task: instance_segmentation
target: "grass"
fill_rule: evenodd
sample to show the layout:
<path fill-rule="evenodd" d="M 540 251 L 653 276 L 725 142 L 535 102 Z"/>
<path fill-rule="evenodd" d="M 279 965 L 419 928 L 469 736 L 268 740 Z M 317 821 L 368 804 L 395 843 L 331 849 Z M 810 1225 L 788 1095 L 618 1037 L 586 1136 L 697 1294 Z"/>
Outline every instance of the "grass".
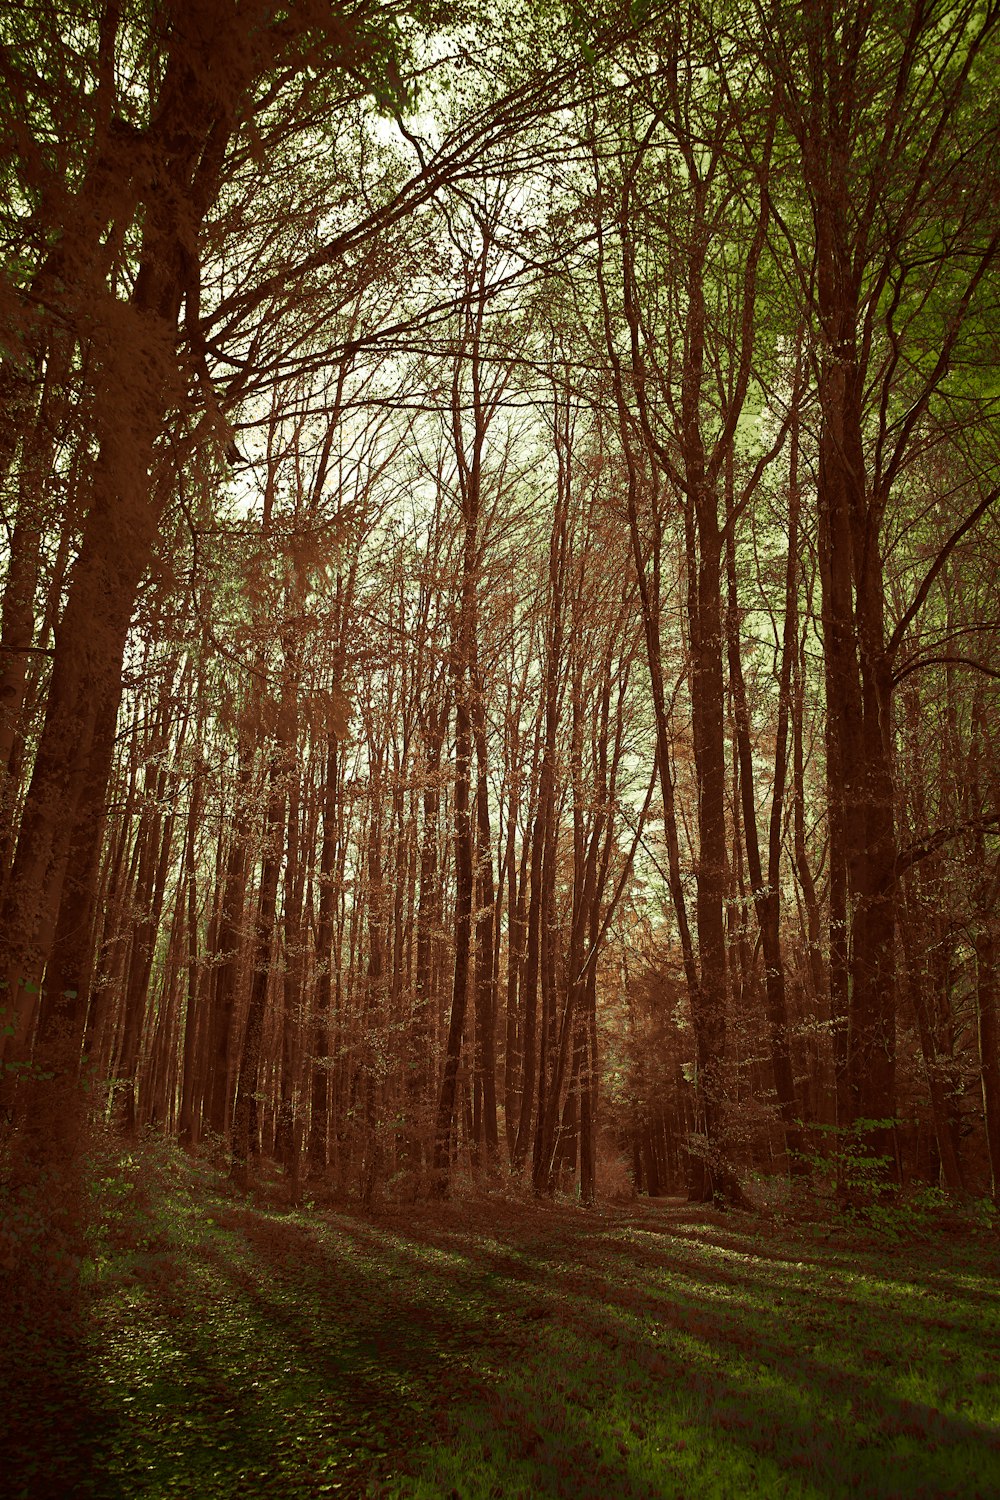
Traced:
<path fill-rule="evenodd" d="M 97 1178 L 79 1321 L 70 1338 L 20 1362 L 20 1388 L 7 1398 L 10 1497 L 234 1497 L 238 1496 L 529 1497 L 662 1497 L 1000 1496 L 1000 1301 L 997 1236 L 973 1226 L 889 1245 L 842 1234 L 775 1227 L 757 1219 L 652 1203 L 595 1212 L 496 1201 L 360 1215 L 329 1211 L 285 1211 L 233 1198 L 209 1169 L 164 1150 L 106 1160 Z"/>

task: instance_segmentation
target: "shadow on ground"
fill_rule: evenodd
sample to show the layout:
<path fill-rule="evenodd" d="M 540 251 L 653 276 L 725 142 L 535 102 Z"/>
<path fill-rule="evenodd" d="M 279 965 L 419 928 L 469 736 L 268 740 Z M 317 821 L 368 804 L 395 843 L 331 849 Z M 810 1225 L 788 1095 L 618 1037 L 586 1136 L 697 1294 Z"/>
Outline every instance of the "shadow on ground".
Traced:
<path fill-rule="evenodd" d="M 1000 1493 L 1000 1346 L 995 1251 L 984 1245 L 929 1244 L 891 1251 L 784 1237 L 743 1216 L 695 1216 L 677 1204 L 603 1214 L 499 1203 L 362 1217 L 346 1213 L 286 1214 L 250 1207 L 189 1184 L 171 1189 L 146 1235 L 124 1253 L 94 1253 L 87 1311 L 77 1338 L 22 1380 L 14 1496 L 78 1495 L 104 1500 L 145 1496 L 564 1496 L 573 1500 L 673 1496 L 988 1496 Z"/>

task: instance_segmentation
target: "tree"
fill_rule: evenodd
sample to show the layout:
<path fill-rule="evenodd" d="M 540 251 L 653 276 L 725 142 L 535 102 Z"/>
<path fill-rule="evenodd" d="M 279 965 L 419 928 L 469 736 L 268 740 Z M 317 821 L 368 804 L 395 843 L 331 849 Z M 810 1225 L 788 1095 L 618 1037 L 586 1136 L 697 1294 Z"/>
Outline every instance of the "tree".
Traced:
<path fill-rule="evenodd" d="M 827 751 L 831 877 L 831 1010 L 848 1022 L 847 1080 L 851 1121 L 880 1121 L 894 1115 L 896 860 L 893 682 L 894 660 L 936 574 L 933 564 L 894 628 L 886 621 L 885 528 L 892 504 L 950 391 L 949 372 L 959 363 L 981 289 L 1000 251 L 990 209 L 993 181 L 988 161 L 999 122 L 973 102 L 975 82 L 991 65 L 998 18 L 991 8 L 972 5 L 947 15 L 933 5 L 885 13 L 870 4 L 822 5 L 792 24 L 758 10 L 764 59 L 794 145 L 803 205 L 775 218 L 812 322 L 814 372 L 820 409 L 817 497 L 828 732 Z M 876 1151 L 890 1155 L 888 1128 L 872 1127 Z M 994 496 L 986 485 L 968 521 L 984 511 Z"/>

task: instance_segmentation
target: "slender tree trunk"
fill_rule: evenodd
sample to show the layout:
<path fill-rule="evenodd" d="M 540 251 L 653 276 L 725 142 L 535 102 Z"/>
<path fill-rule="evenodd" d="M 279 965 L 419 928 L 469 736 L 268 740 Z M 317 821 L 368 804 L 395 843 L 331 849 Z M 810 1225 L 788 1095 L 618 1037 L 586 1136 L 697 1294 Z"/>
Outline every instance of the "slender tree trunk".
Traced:
<path fill-rule="evenodd" d="M 476 860 L 478 915 L 476 925 L 476 1061 L 482 1092 L 482 1114 L 487 1168 L 493 1171 L 500 1156 L 497 1122 L 496 1058 L 496 985 L 494 929 L 497 917 L 492 860 L 492 842 L 489 797 L 486 726 L 482 681 L 475 660 L 472 673 L 471 723 L 476 753 L 477 776 L 476 799 Z"/>
<path fill-rule="evenodd" d="M 285 829 L 287 759 L 286 746 L 279 741 L 272 751 L 268 773 L 268 802 L 265 826 L 260 885 L 254 929 L 250 995 L 240 1055 L 231 1141 L 232 1157 L 231 1178 L 244 1191 L 249 1187 L 252 1160 L 258 1149 L 258 1098 L 265 1014 L 270 983 L 278 889 Z"/>
<path fill-rule="evenodd" d="M 311 1054 L 311 1103 L 308 1157 L 310 1176 L 323 1177 L 328 1163 L 329 1101 L 331 1082 L 331 1011 L 334 959 L 334 919 L 338 896 L 336 885 L 338 846 L 340 835 L 340 754 L 337 740 L 332 731 L 328 738 L 324 781 L 323 830 L 320 860 L 318 920 L 316 944 L 318 969 Z"/>
<path fill-rule="evenodd" d="M 460 668 L 455 675 L 456 729 L 454 808 L 454 854 L 456 887 L 454 927 L 454 970 L 451 1009 L 443 1073 L 439 1095 L 433 1164 L 438 1192 L 446 1192 L 451 1166 L 459 1070 L 469 993 L 474 885 L 474 869 L 470 804 L 471 725 L 468 698 L 469 685 Z"/>
<path fill-rule="evenodd" d="M 796 637 L 786 627 L 782 658 L 780 700 L 785 718 L 779 717 L 773 797 L 778 816 L 772 816 L 768 877 L 765 882 L 759 844 L 750 720 L 741 656 L 735 546 L 731 528 L 727 540 L 728 602 L 727 625 L 730 686 L 733 699 L 744 838 L 753 904 L 759 927 L 764 964 L 765 994 L 772 1069 L 790 1168 L 796 1170 L 803 1157 L 799 1106 L 795 1091 L 788 1027 L 784 968 L 780 936 L 780 887 L 775 844 L 780 838 L 780 809 L 783 799 L 787 712 L 791 655 Z M 789 547 L 789 569 L 794 580 L 795 532 L 790 524 Z"/>
<path fill-rule="evenodd" d="M 203 1012 L 204 995 L 200 974 L 198 917 L 197 840 L 203 804 L 205 767 L 200 758 L 195 768 L 190 800 L 184 854 L 187 903 L 185 917 L 186 947 L 184 1027 L 183 1035 L 181 1100 L 178 1124 L 178 1137 L 182 1145 L 191 1147 L 198 1144 L 201 1122 L 197 1088 L 198 1078 L 199 1042 L 203 1045 L 207 1035 L 207 1018 Z"/>
<path fill-rule="evenodd" d="M 993 1203 L 1000 1209 L 1000 1024 L 998 1020 L 996 939 L 992 925 L 996 918 L 986 916 L 975 937 L 978 1037 L 982 1095 Z"/>

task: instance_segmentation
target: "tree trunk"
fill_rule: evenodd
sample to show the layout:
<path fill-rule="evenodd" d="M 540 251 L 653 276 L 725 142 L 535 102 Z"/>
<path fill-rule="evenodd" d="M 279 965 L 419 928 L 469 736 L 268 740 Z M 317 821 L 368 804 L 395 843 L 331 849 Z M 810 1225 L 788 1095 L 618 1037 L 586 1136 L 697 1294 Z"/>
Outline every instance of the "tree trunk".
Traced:
<path fill-rule="evenodd" d="M 458 1080 L 469 991 L 474 885 L 474 870 L 470 805 L 471 724 L 468 700 L 469 685 L 461 669 L 455 669 L 456 721 L 454 811 L 454 850 L 456 886 L 454 928 L 454 968 L 451 1009 L 444 1065 L 438 1104 L 433 1164 L 436 1192 L 446 1192 L 451 1169 Z"/>
<path fill-rule="evenodd" d="M 765 995 L 772 1069 L 790 1169 L 799 1170 L 803 1157 L 799 1104 L 796 1098 L 789 1037 L 784 972 L 780 935 L 780 876 L 776 858 L 780 842 L 780 811 L 783 799 L 787 718 L 779 720 L 777 740 L 768 878 L 765 882 L 759 844 L 750 720 L 740 649 L 735 543 L 731 528 L 727 537 L 728 602 L 727 627 L 730 685 L 733 698 L 744 838 L 753 904 L 759 927 L 764 964 Z M 786 716 L 792 654 L 796 633 L 787 626 L 788 595 L 795 586 L 791 582 L 786 590 L 786 626 L 782 657 L 780 702 Z M 790 519 L 788 568 L 793 581 L 795 574 L 794 557 L 797 540 L 794 523 Z"/>
<path fill-rule="evenodd" d="M 286 800 L 287 748 L 280 740 L 272 751 L 268 772 L 268 800 L 261 871 L 261 880 L 255 921 L 250 995 L 240 1055 L 231 1141 L 232 1158 L 230 1175 L 236 1186 L 245 1191 L 249 1187 L 252 1161 L 258 1150 L 258 1101 L 264 1020 L 270 982 L 278 888 L 284 841 Z"/>

